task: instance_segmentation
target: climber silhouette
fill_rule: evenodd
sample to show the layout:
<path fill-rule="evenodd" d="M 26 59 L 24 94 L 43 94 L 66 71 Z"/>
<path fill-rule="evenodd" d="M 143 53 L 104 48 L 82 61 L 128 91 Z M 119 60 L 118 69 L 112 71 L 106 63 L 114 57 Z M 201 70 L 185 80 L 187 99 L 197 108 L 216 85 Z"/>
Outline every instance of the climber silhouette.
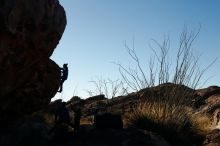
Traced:
<path fill-rule="evenodd" d="M 53 133 L 57 128 L 58 126 L 62 124 L 66 124 L 72 127 L 69 113 L 68 109 L 66 107 L 66 102 L 61 102 L 57 108 L 54 114 L 55 114 L 55 124 L 51 129 L 49 132 L 49 133 Z"/>
<path fill-rule="evenodd" d="M 66 103 L 64 102 L 62 102 L 60 106 L 57 110 L 55 114 L 55 124 L 57 125 L 58 124 L 65 123 L 69 125 L 70 125 L 70 117 L 68 109 L 66 107 Z"/>
<path fill-rule="evenodd" d="M 60 88 L 58 92 L 62 92 L 63 88 L 63 84 L 66 79 L 67 81 L 68 73 L 68 66 L 67 65 L 69 64 L 65 63 L 67 64 L 63 64 L 63 68 L 60 68 L 61 73 L 61 77 Z"/>

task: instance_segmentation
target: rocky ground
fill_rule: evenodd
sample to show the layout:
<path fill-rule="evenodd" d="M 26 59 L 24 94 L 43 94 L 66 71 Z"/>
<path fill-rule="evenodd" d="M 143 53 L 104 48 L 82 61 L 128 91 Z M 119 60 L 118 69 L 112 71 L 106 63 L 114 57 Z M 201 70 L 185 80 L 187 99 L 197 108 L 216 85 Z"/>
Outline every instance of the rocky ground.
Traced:
<path fill-rule="evenodd" d="M 72 121 L 73 124 L 75 114 L 73 108 L 81 106 L 82 108 L 82 115 L 80 129 L 78 135 L 74 134 L 74 129 L 70 125 L 62 124 L 53 129 L 55 123 L 54 114 L 56 110 L 62 102 L 60 99 L 51 103 L 45 108 L 32 114 L 19 119 L 12 124 L 7 128 L 1 130 L 0 137 L 0 146 L 23 146 L 27 145 L 46 146 L 52 145 L 59 146 L 89 146 L 87 145 L 96 146 L 162 146 L 172 145 L 159 134 L 151 131 L 126 127 L 124 122 L 124 126 L 120 126 L 120 123 L 115 121 L 114 117 L 107 117 L 106 119 L 99 121 L 94 121 L 94 113 L 97 115 L 104 115 L 107 113 L 111 113 L 111 115 L 119 115 L 123 118 L 124 113 L 129 112 L 133 109 L 134 105 L 144 101 L 148 94 L 157 95 L 161 93 L 155 93 L 166 90 L 171 89 L 171 86 L 175 86 L 175 89 L 182 90 L 186 90 L 190 89 L 191 100 L 195 109 L 195 111 L 209 114 L 210 118 L 210 122 L 214 127 L 212 131 L 205 136 L 203 144 L 205 146 L 215 146 L 220 145 L 220 141 L 219 118 L 218 114 L 219 110 L 218 102 L 214 102 L 213 100 L 217 101 L 220 97 L 219 90 L 220 92 L 220 87 L 213 86 L 208 88 L 197 90 L 193 90 L 184 86 L 179 86 L 176 88 L 176 85 L 172 84 L 166 84 L 155 87 L 144 89 L 138 92 L 130 94 L 126 96 L 116 97 L 112 99 L 107 99 L 102 95 L 91 97 L 87 99 L 82 99 L 78 97 L 74 97 L 66 103 L 66 106 L 69 110 Z"/>
<path fill-rule="evenodd" d="M 220 145 L 219 141 L 219 137 L 220 117 L 219 103 L 220 97 L 220 87 L 215 86 L 211 86 L 207 88 L 196 90 L 194 90 L 184 86 L 176 85 L 169 83 L 161 85 L 155 87 L 149 88 L 144 89 L 138 92 L 132 93 L 126 96 L 122 96 L 111 99 L 107 99 L 102 95 L 91 97 L 87 99 L 83 100 L 78 97 L 74 97 L 67 103 L 67 107 L 71 105 L 77 106 L 77 104 L 82 103 L 84 104 L 83 111 L 83 117 L 81 121 L 83 123 L 93 123 L 93 119 L 91 117 L 95 111 L 100 114 L 106 113 L 110 113 L 122 115 L 122 117 L 133 110 L 134 110 L 135 105 L 139 105 L 137 104 L 143 102 L 148 99 L 147 98 L 151 97 L 155 98 L 161 96 L 166 98 L 171 96 L 173 90 L 177 91 L 180 93 L 184 93 L 185 98 L 189 98 L 186 100 L 187 106 L 193 109 L 194 112 L 206 115 L 209 117 L 209 123 L 211 126 L 211 130 L 204 139 L 204 145 Z M 172 95 L 172 98 L 175 98 L 175 95 Z"/>

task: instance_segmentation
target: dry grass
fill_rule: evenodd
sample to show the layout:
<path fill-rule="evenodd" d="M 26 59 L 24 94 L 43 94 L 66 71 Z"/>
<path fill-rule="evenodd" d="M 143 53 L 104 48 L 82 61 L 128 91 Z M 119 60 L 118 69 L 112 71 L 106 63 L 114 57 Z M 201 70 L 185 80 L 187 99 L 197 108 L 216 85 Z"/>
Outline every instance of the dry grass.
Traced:
<path fill-rule="evenodd" d="M 146 101 L 148 102 L 140 103 L 138 106 L 134 107 L 133 111 L 125 116 L 125 122 L 127 127 L 133 127 L 153 131 L 161 135 L 171 143 L 175 145 L 190 145 L 200 143 L 204 137 L 205 134 L 211 129 L 209 123 L 211 122 L 207 116 L 199 114 L 194 114 L 192 108 L 179 104 L 174 104 L 173 102 L 163 101 Z"/>
<path fill-rule="evenodd" d="M 192 118 L 190 118 L 192 126 L 192 127 L 197 134 L 202 135 L 206 135 L 211 132 L 214 128 L 214 126 L 211 121 L 211 118 L 208 116 L 204 114 L 198 113 L 194 113 L 189 116 Z"/>
<path fill-rule="evenodd" d="M 89 117 L 85 117 L 81 118 L 80 123 L 80 125 L 93 125 L 94 121 L 94 120 L 93 116 L 87 116 Z"/>

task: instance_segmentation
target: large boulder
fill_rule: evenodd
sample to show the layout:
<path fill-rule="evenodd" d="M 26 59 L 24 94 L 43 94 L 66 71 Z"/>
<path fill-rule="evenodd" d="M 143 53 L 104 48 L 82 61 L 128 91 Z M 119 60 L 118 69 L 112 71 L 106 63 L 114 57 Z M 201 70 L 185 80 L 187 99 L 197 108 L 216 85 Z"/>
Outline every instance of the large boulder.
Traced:
<path fill-rule="evenodd" d="M 60 81 L 60 70 L 58 65 L 49 58 L 59 42 L 66 26 L 66 18 L 64 8 L 59 4 L 58 0 L 0 0 L 0 115 L 1 119 L 0 122 L 5 121 L 9 121 L 10 117 L 14 118 L 21 115 L 35 111 L 43 107 L 49 103 L 51 98 L 55 95 L 59 87 Z"/>

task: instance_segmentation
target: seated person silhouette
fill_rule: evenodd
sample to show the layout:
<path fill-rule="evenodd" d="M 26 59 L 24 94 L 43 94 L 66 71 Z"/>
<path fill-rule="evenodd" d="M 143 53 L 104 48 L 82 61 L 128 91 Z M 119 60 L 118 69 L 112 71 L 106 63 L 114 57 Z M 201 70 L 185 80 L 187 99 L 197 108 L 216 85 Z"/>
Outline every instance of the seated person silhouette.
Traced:
<path fill-rule="evenodd" d="M 81 113 L 81 108 L 79 107 L 75 109 L 74 110 L 74 133 L 76 136 L 79 132 L 80 125 Z"/>
<path fill-rule="evenodd" d="M 68 73 L 68 66 L 67 65 L 69 64 L 63 64 L 63 68 L 60 68 L 61 72 L 61 77 L 60 88 L 58 92 L 62 92 L 63 88 L 63 84 L 66 79 L 67 81 Z"/>
<path fill-rule="evenodd" d="M 62 102 L 60 106 L 57 110 L 55 114 L 55 125 L 63 123 L 70 125 L 70 117 L 69 112 L 65 105 L 65 102 Z"/>
<path fill-rule="evenodd" d="M 65 102 L 61 102 L 59 106 L 57 108 L 55 112 L 55 124 L 49 132 L 50 133 L 51 133 L 55 132 L 57 127 L 61 124 L 66 124 L 72 127 L 71 125 L 69 112 L 67 108 L 66 109 L 66 104 Z"/>

